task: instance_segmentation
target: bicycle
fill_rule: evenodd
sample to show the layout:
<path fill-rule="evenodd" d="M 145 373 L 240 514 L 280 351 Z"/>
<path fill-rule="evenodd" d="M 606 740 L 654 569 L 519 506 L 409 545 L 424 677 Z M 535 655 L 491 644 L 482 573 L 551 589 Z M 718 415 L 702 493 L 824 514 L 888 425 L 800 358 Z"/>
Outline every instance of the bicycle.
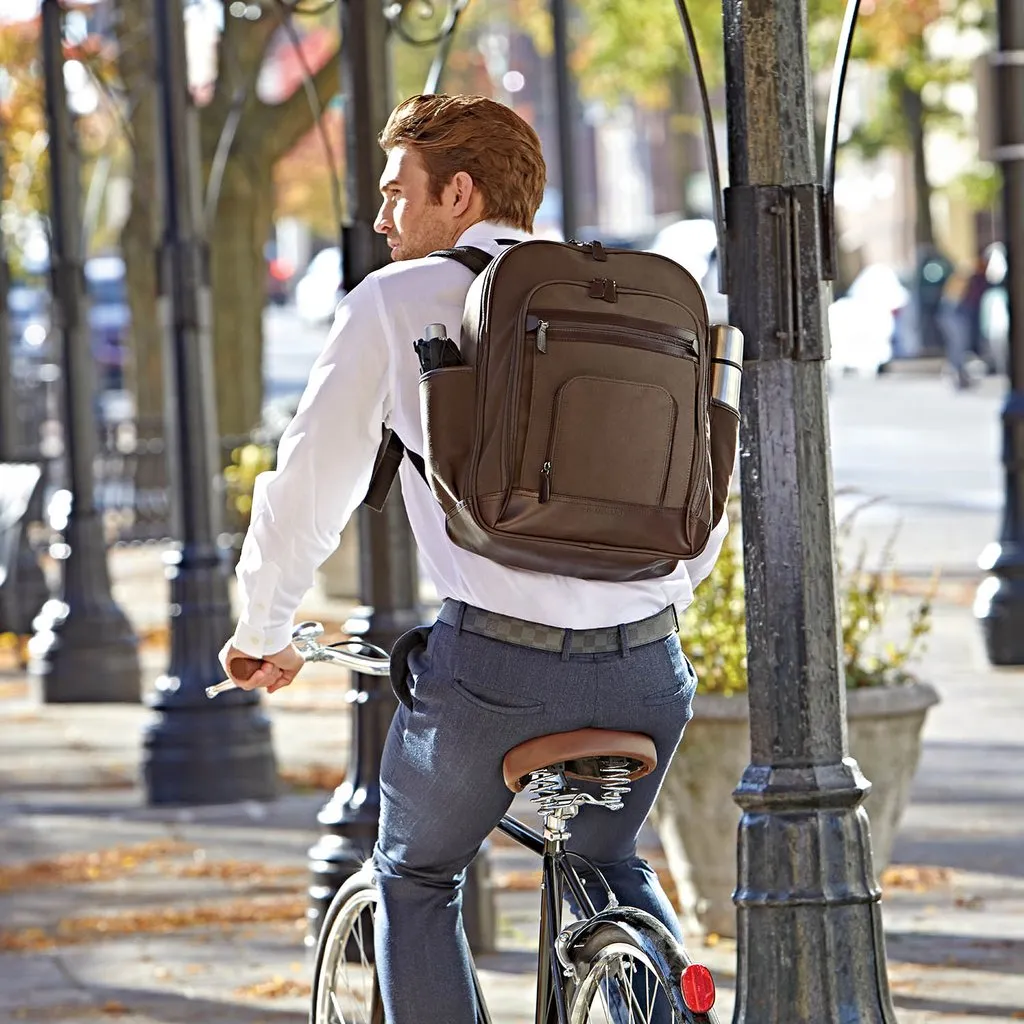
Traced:
<path fill-rule="evenodd" d="M 630 783 L 656 767 L 655 743 L 645 735 L 608 730 L 586 729 L 537 737 L 507 751 L 503 763 L 504 780 L 513 793 L 528 789 L 544 823 L 540 833 L 508 814 L 497 826 L 502 833 L 541 858 L 542 879 L 535 1022 L 541 1024 L 716 1024 L 714 980 L 706 967 L 694 962 L 662 923 L 644 911 L 619 905 L 599 869 L 582 855 L 565 849 L 569 822 L 586 803 L 613 811 L 621 808 Z M 374 917 L 380 896 L 369 863 L 340 888 L 325 915 L 315 953 L 310 1024 L 387 1024 L 378 985 L 373 948 Z M 329 646 L 317 642 L 324 629 L 316 622 L 297 625 L 292 639 L 307 661 L 331 662 L 372 677 L 389 675 L 388 653 L 361 640 L 348 639 Z M 607 907 L 597 912 L 571 860 L 582 861 L 605 891 Z M 474 965 L 473 974 L 479 1022 L 492 1024 Z M 564 921 L 562 900 L 567 895 L 575 905 L 576 921 Z M 573 786 L 570 779 L 596 783 L 600 797 Z M 234 684 L 224 682 L 206 690 L 211 697 Z M 360 647 L 372 654 L 355 653 L 343 647 Z"/>

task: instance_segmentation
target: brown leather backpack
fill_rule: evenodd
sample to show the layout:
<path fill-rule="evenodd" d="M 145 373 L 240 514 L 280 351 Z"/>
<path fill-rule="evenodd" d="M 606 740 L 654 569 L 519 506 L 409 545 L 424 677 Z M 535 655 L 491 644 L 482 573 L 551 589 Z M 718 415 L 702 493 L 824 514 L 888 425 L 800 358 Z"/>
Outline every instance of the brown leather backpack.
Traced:
<path fill-rule="evenodd" d="M 480 249 L 464 248 L 435 253 L 458 260 L 478 274 L 466 298 L 460 345 L 462 364 L 430 370 L 420 377 L 420 400 L 425 444 L 424 461 L 409 453 L 446 514 L 448 535 L 459 546 L 508 566 L 581 578 L 619 581 L 660 577 L 702 551 L 725 506 L 736 453 L 742 336 L 729 326 L 708 327 L 706 302 L 696 279 L 678 264 L 660 255 L 588 244 L 532 240 L 511 244 L 493 259 Z M 366 503 L 380 508 L 403 453 L 401 441 L 390 435 L 383 444 Z"/>

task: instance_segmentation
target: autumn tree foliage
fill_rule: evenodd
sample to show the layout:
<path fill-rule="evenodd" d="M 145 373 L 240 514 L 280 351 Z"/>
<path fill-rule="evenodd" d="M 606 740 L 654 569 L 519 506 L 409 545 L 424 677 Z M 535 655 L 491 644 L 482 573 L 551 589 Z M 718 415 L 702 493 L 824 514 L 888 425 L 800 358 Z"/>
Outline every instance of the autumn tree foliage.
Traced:
<path fill-rule="evenodd" d="M 946 87 L 970 80 L 971 68 L 966 60 L 934 55 L 928 41 L 937 29 L 989 31 L 994 12 L 994 0 L 862 0 L 854 41 L 853 59 L 878 70 L 886 85 L 877 111 L 854 133 L 848 144 L 868 154 L 893 146 L 911 153 L 915 179 L 917 240 L 922 246 L 934 242 L 930 203 L 932 188 L 925 146 L 926 133 L 934 127 L 963 131 L 963 120 L 946 103 Z M 655 106 L 678 108 L 678 76 L 692 73 L 675 0 L 649 0 L 641 5 L 630 0 L 575 0 L 576 21 L 574 66 L 583 94 L 613 102 L 628 99 Z M 808 35 L 812 69 L 818 76 L 831 70 L 847 0 L 808 0 Z M 704 74 L 712 87 L 721 82 L 724 67 L 721 0 L 687 0 L 686 4 L 697 35 Z M 550 33 L 547 0 L 509 0 L 518 22 L 529 29 L 542 47 L 548 46 Z M 683 130 L 700 132 L 700 120 L 691 118 Z"/>
<path fill-rule="evenodd" d="M 40 17 L 0 22 L 0 143 L 3 225 L 9 257 L 16 267 L 21 261 L 27 233 L 49 206 L 49 165 L 42 57 L 40 46 Z M 76 111 L 75 138 L 81 164 L 83 192 L 87 194 L 97 169 L 103 178 L 124 156 L 124 139 L 119 127 L 117 112 L 112 109 L 103 92 L 114 71 L 111 48 L 102 41 L 89 36 L 75 45 L 67 45 L 63 54 L 71 72 L 76 72 L 89 99 L 88 106 Z M 88 226 L 92 232 L 86 243 L 94 248 L 112 240 L 102 221 L 93 216 Z"/>

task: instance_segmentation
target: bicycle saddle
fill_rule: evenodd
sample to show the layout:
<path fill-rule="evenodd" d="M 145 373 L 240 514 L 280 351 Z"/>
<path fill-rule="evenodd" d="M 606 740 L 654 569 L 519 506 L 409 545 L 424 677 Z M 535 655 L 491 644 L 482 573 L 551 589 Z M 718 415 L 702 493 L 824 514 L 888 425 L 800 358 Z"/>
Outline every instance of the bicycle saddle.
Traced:
<path fill-rule="evenodd" d="M 654 741 L 646 734 L 591 728 L 538 736 L 507 751 L 503 761 L 503 774 L 506 785 L 514 792 L 519 792 L 528 784 L 532 773 L 563 764 L 566 775 L 582 780 L 600 783 L 607 780 L 601 769 L 608 758 L 625 758 L 629 764 L 628 780 L 633 781 L 649 773 L 658 765 Z"/>

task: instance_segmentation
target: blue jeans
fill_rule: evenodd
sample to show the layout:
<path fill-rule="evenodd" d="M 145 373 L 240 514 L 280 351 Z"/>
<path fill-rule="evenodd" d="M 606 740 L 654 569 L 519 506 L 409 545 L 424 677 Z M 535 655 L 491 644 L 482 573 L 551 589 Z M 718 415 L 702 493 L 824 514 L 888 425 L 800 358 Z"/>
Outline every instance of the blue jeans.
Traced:
<path fill-rule="evenodd" d="M 512 803 L 502 776 L 502 760 L 507 750 L 537 735 L 592 727 L 644 732 L 654 738 L 659 759 L 656 771 L 633 784 L 622 811 L 585 806 L 570 824 L 570 847 L 596 861 L 620 902 L 651 912 L 681 938 L 678 922 L 653 870 L 636 853 L 637 839 L 689 717 L 697 680 L 675 637 L 611 654 L 564 656 L 500 642 L 436 623 L 425 646 L 409 655 L 413 710 L 400 705 L 391 725 L 381 763 L 381 816 L 374 860 L 381 896 L 375 947 L 388 1024 L 476 1024 L 469 953 L 461 921 L 462 887 L 467 866 Z"/>

